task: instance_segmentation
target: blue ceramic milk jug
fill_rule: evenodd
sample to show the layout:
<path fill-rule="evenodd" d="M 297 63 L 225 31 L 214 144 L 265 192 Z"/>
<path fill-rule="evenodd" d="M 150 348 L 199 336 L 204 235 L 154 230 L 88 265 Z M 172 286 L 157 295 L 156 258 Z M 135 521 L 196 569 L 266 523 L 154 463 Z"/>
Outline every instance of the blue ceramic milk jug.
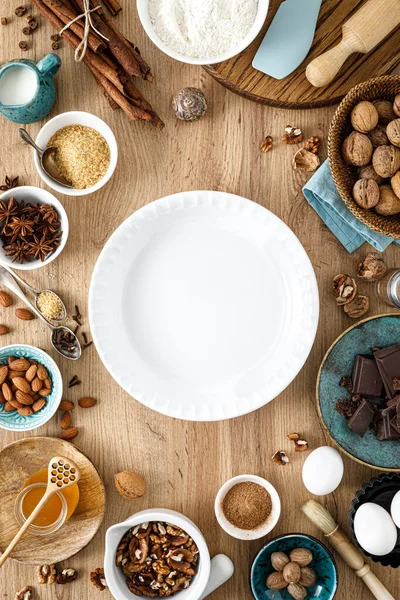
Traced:
<path fill-rule="evenodd" d="M 32 60 L 26 59 L 15 59 L 0 66 L 0 113 L 10 120 L 22 124 L 32 123 L 44 119 L 53 107 L 56 97 L 56 93 L 53 78 L 61 66 L 61 60 L 57 54 L 48 54 L 43 59 L 36 63 Z"/>

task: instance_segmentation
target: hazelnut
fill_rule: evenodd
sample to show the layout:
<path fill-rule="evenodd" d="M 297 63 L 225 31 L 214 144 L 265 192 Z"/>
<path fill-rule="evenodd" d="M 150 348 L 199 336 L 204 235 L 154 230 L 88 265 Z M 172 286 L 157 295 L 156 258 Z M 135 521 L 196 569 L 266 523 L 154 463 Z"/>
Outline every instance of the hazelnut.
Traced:
<path fill-rule="evenodd" d="M 290 562 L 284 567 L 283 572 L 283 576 L 286 582 L 289 583 L 297 583 L 299 580 L 301 575 L 301 571 L 300 567 L 297 563 L 293 562 Z"/>
<path fill-rule="evenodd" d="M 388 100 L 377 100 L 372 103 L 377 110 L 379 119 L 379 123 L 386 125 L 392 120 L 396 117 L 394 112 L 392 103 Z"/>
<path fill-rule="evenodd" d="M 368 133 L 368 136 L 374 148 L 375 148 L 382 145 L 387 145 L 389 144 L 389 140 L 386 133 L 386 127 L 382 125 L 378 125 L 378 126 Z"/>
<path fill-rule="evenodd" d="M 270 589 L 275 590 L 279 590 L 284 589 L 287 585 L 287 583 L 283 576 L 281 572 L 273 572 L 267 577 L 266 582 L 266 586 Z"/>
<path fill-rule="evenodd" d="M 372 161 L 373 167 L 378 175 L 384 178 L 392 177 L 400 167 L 400 149 L 390 145 L 384 145 L 376 148 L 373 154 Z"/>
<path fill-rule="evenodd" d="M 400 117 L 400 93 L 395 96 L 395 97 L 393 105 L 393 110 L 396 116 Z"/>
<path fill-rule="evenodd" d="M 392 121 L 387 125 L 386 132 L 389 139 L 392 144 L 398 147 L 400 146 L 400 118 L 399 118 Z"/>
<path fill-rule="evenodd" d="M 308 565 L 313 560 L 313 556 L 310 550 L 306 548 L 296 548 L 291 551 L 289 556 L 291 561 L 297 563 L 300 567 L 304 567 Z"/>
<path fill-rule="evenodd" d="M 351 302 L 343 307 L 346 314 L 351 318 L 356 319 L 362 316 L 368 312 L 369 308 L 369 299 L 365 296 L 357 295 Z"/>
<path fill-rule="evenodd" d="M 343 305 L 347 303 L 351 302 L 356 295 L 357 291 L 357 285 L 355 280 L 351 277 L 346 274 L 337 274 L 333 279 L 333 293 L 335 298 L 338 305 Z"/>
<path fill-rule="evenodd" d="M 366 165 L 368 166 L 361 167 L 358 171 L 358 177 L 361 179 L 369 179 L 375 181 L 378 185 L 382 183 L 383 182 L 383 178 L 377 174 L 375 170 L 372 165 Z"/>
<path fill-rule="evenodd" d="M 358 166 L 364 166 L 370 163 L 373 150 L 373 146 L 368 136 L 357 131 L 353 131 L 343 142 L 342 150 L 344 161 L 351 165 Z"/>
<path fill-rule="evenodd" d="M 380 199 L 378 203 L 374 208 L 377 213 L 381 215 L 386 216 L 394 215 L 400 212 L 400 199 L 394 192 L 390 185 L 381 185 L 380 188 Z"/>
<path fill-rule="evenodd" d="M 316 574 L 314 570 L 308 566 L 301 568 L 301 574 L 300 578 L 299 583 L 305 587 L 311 587 L 316 584 L 317 577 L 316 579 Z"/>
<path fill-rule="evenodd" d="M 273 552 L 271 555 L 271 563 L 273 568 L 277 571 L 283 571 L 284 568 L 290 561 L 288 557 L 285 553 L 281 552 Z"/>
<path fill-rule="evenodd" d="M 357 276 L 362 279 L 366 281 L 372 282 L 376 281 L 380 279 L 385 275 L 386 271 L 386 267 L 385 263 L 381 257 L 377 252 L 369 252 L 363 261 L 359 263 L 357 271 Z"/>
<path fill-rule="evenodd" d="M 366 179 L 359 179 L 355 184 L 353 188 L 353 197 L 356 203 L 363 209 L 368 210 L 376 206 L 379 201 L 380 195 L 379 186 L 375 181 Z"/>
<path fill-rule="evenodd" d="M 354 129 L 362 133 L 366 133 L 370 131 L 376 127 L 378 123 L 379 117 L 378 110 L 371 102 L 363 101 L 359 103 L 352 109 L 350 119 L 351 117 L 351 123 Z"/>
<path fill-rule="evenodd" d="M 391 185 L 392 189 L 397 197 L 400 198 L 400 170 L 395 173 L 395 174 L 391 179 Z"/>
<path fill-rule="evenodd" d="M 115 474 L 114 479 L 114 484 L 117 491 L 121 496 L 127 499 L 135 499 L 144 495 L 146 487 L 145 480 L 139 475 L 129 470 L 125 470 L 125 471 Z"/>
<path fill-rule="evenodd" d="M 289 584 L 287 590 L 290 595 L 296 600 L 302 600 L 307 597 L 307 592 L 305 588 L 300 584 L 299 583 L 295 583 L 293 584 Z"/>

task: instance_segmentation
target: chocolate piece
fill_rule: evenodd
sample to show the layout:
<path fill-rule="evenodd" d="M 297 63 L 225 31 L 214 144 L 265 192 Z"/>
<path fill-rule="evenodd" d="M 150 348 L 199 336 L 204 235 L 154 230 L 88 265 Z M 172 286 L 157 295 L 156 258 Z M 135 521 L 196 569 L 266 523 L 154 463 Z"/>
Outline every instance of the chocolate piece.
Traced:
<path fill-rule="evenodd" d="M 392 428 L 398 433 L 400 433 L 400 428 L 398 420 L 398 418 L 397 414 L 391 419 L 390 423 Z"/>
<path fill-rule="evenodd" d="M 392 380 L 392 384 L 393 388 L 395 391 L 399 391 L 400 389 L 400 378 L 396 377 L 393 377 Z"/>
<path fill-rule="evenodd" d="M 355 412 L 350 419 L 348 423 L 349 428 L 355 433 L 361 437 L 363 437 L 367 431 L 374 417 L 375 413 L 374 409 L 366 399 L 362 399 L 361 403 L 358 407 Z"/>
<path fill-rule="evenodd" d="M 392 427 L 391 422 L 391 417 L 387 414 L 383 419 L 383 427 L 384 435 L 383 440 L 400 440 L 400 433 L 398 432 Z"/>
<path fill-rule="evenodd" d="M 361 401 L 361 399 L 354 400 L 354 396 L 353 398 L 342 398 L 337 400 L 335 408 L 336 411 L 344 416 L 347 420 L 351 418 L 355 412 Z"/>
<path fill-rule="evenodd" d="M 339 383 L 339 386 L 347 388 L 349 392 L 351 392 L 353 385 L 351 377 L 347 376 L 343 376 L 345 377 L 342 377 Z"/>
<path fill-rule="evenodd" d="M 353 372 L 353 393 L 371 397 L 381 397 L 383 389 L 382 379 L 377 367 L 374 357 L 363 355 L 357 355 L 354 365 Z"/>
<path fill-rule="evenodd" d="M 378 369 L 382 379 L 388 398 L 391 399 L 395 394 L 395 390 L 393 386 L 393 378 L 400 378 L 400 344 L 396 344 L 389 347 L 383 348 L 374 352 L 374 355 Z"/>
<path fill-rule="evenodd" d="M 397 406 L 400 402 L 400 395 L 398 394 L 396 394 L 393 398 L 387 401 L 387 407 Z"/>

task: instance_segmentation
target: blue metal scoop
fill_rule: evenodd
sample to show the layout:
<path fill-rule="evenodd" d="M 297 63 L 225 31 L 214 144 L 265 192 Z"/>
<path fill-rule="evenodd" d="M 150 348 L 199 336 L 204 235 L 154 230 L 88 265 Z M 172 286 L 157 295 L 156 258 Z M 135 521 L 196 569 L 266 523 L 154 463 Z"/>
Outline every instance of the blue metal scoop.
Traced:
<path fill-rule="evenodd" d="M 300 65 L 307 55 L 312 44 L 322 0 L 285 0 L 280 6 L 255 56 L 252 64 L 254 68 L 277 79 L 282 79 L 291 73 Z"/>

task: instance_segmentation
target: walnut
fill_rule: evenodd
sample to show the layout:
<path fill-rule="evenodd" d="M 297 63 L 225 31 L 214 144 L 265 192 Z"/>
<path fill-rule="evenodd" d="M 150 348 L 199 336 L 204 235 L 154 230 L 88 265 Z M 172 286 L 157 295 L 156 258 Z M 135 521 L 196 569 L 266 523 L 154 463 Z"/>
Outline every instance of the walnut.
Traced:
<path fill-rule="evenodd" d="M 96 571 L 90 573 L 90 580 L 93 585 L 98 589 L 102 591 L 106 588 L 108 587 L 105 579 L 104 570 L 103 568 L 98 568 L 94 570 Z"/>
<path fill-rule="evenodd" d="M 290 585 L 289 583 L 287 590 L 294 600 L 302 600 L 306 598 L 307 596 L 307 591 L 301 584 L 297 583 L 291 583 Z"/>
<path fill-rule="evenodd" d="M 374 208 L 377 213 L 381 215 L 386 216 L 394 215 L 400 212 L 400 199 L 394 192 L 390 185 L 381 185 L 380 188 L 380 199 L 378 203 Z"/>
<path fill-rule="evenodd" d="M 373 102 L 373 104 L 377 111 L 379 117 L 379 121 L 382 125 L 386 125 L 396 117 L 394 112 L 392 103 L 388 100 L 377 100 Z"/>
<path fill-rule="evenodd" d="M 285 129 L 285 131 L 282 137 L 282 141 L 285 143 L 290 145 L 298 143 L 302 141 L 304 137 L 302 132 L 301 129 L 288 125 Z"/>
<path fill-rule="evenodd" d="M 369 300 L 367 296 L 357 295 L 353 301 L 343 307 L 346 314 L 351 318 L 356 319 L 362 316 L 368 312 L 369 308 Z"/>
<path fill-rule="evenodd" d="M 343 142 L 342 149 L 343 157 L 346 163 L 356 166 L 364 166 L 370 163 L 371 158 L 373 151 L 373 146 L 368 136 L 357 131 L 353 131 Z"/>
<path fill-rule="evenodd" d="M 283 576 L 284 578 L 287 583 L 297 583 L 299 580 L 301 575 L 301 571 L 300 567 L 297 563 L 293 562 L 290 562 L 284 567 L 283 572 Z"/>
<path fill-rule="evenodd" d="M 297 170 L 314 171 L 318 168 L 320 164 L 320 160 L 316 154 L 304 148 L 302 148 L 295 153 L 293 160 L 293 167 Z"/>
<path fill-rule="evenodd" d="M 400 167 L 400 149 L 394 146 L 388 145 L 384 145 L 376 148 L 373 154 L 372 161 L 373 166 L 377 174 L 384 178 L 392 177 Z"/>
<path fill-rule="evenodd" d="M 77 571 L 75 569 L 71 568 L 66 568 L 68 569 L 64 569 L 57 575 L 56 579 L 56 583 L 64 585 L 63 584 L 71 583 L 73 581 L 77 579 L 78 575 Z"/>
<path fill-rule="evenodd" d="M 55 582 L 57 573 L 55 564 L 45 564 L 37 567 L 37 576 L 39 584 L 52 584 Z"/>
<path fill-rule="evenodd" d="M 127 499 L 131 500 L 135 499 L 144 495 L 146 487 L 145 480 L 139 475 L 129 470 L 125 470 L 125 471 L 115 474 L 114 479 L 114 484 L 117 491 L 121 496 Z"/>
<path fill-rule="evenodd" d="M 392 121 L 387 125 L 386 132 L 389 139 L 391 143 L 395 146 L 399 147 L 400 145 L 400 118 L 399 118 Z"/>
<path fill-rule="evenodd" d="M 16 600 L 31 600 L 32 596 L 32 590 L 31 586 L 24 586 L 20 591 L 16 592 L 15 599 Z"/>
<path fill-rule="evenodd" d="M 393 105 L 393 110 L 396 116 L 400 117 L 400 93 L 395 96 L 395 97 Z"/>
<path fill-rule="evenodd" d="M 372 165 L 368 165 L 363 167 L 359 168 L 358 173 L 358 177 L 361 179 L 369 179 L 375 181 L 379 185 L 383 182 L 383 178 L 377 174 L 375 170 Z"/>
<path fill-rule="evenodd" d="M 354 129 L 362 133 L 366 133 L 370 131 L 376 127 L 378 123 L 379 117 L 378 111 L 376 107 L 370 102 L 366 101 L 362 101 L 355 106 L 352 110 L 350 115 L 351 123 Z"/>
<path fill-rule="evenodd" d="M 261 152 L 263 152 L 265 153 L 271 150 L 273 145 L 273 140 L 272 136 L 268 136 L 267 135 L 261 144 L 260 148 Z"/>
<path fill-rule="evenodd" d="M 372 282 L 377 281 L 385 275 L 386 271 L 386 267 L 385 263 L 381 257 L 377 252 L 369 252 L 363 261 L 359 263 L 357 271 L 357 276 L 362 279 Z"/>
<path fill-rule="evenodd" d="M 281 466 L 285 466 L 288 462 L 289 464 L 289 459 L 285 452 L 282 450 L 278 450 L 272 457 L 273 461 Z"/>
<path fill-rule="evenodd" d="M 395 174 L 391 179 L 391 186 L 393 191 L 398 198 L 400 198 L 400 170 L 395 173 Z"/>
<path fill-rule="evenodd" d="M 386 131 L 386 127 L 382 125 L 379 125 L 367 134 L 374 148 L 383 145 L 389 145 L 389 140 Z"/>
<path fill-rule="evenodd" d="M 320 138 L 316 136 L 310 136 L 312 137 L 308 138 L 304 145 L 304 148 L 309 151 L 315 154 L 317 154 L 318 153 L 321 142 Z"/>
<path fill-rule="evenodd" d="M 272 567 L 277 571 L 283 571 L 283 569 L 290 561 L 289 557 L 284 553 L 282 552 L 273 552 L 270 558 Z"/>
<path fill-rule="evenodd" d="M 294 442 L 295 446 L 295 452 L 303 452 L 307 450 L 308 450 L 308 442 L 297 433 L 291 433 L 286 437 L 290 440 Z"/>
<path fill-rule="evenodd" d="M 267 577 L 266 581 L 266 585 L 269 589 L 274 590 L 280 590 L 286 588 L 287 586 L 288 585 L 281 572 L 273 572 Z"/>
<path fill-rule="evenodd" d="M 380 192 L 378 184 L 375 181 L 366 179 L 359 179 L 353 187 L 353 197 L 358 206 L 366 210 L 368 210 L 372 208 L 378 204 L 380 196 Z"/>
<path fill-rule="evenodd" d="M 333 279 L 333 293 L 335 298 L 338 305 L 343 305 L 348 303 L 352 301 L 356 295 L 357 291 L 357 285 L 355 280 L 351 277 L 346 274 L 337 274 Z"/>

